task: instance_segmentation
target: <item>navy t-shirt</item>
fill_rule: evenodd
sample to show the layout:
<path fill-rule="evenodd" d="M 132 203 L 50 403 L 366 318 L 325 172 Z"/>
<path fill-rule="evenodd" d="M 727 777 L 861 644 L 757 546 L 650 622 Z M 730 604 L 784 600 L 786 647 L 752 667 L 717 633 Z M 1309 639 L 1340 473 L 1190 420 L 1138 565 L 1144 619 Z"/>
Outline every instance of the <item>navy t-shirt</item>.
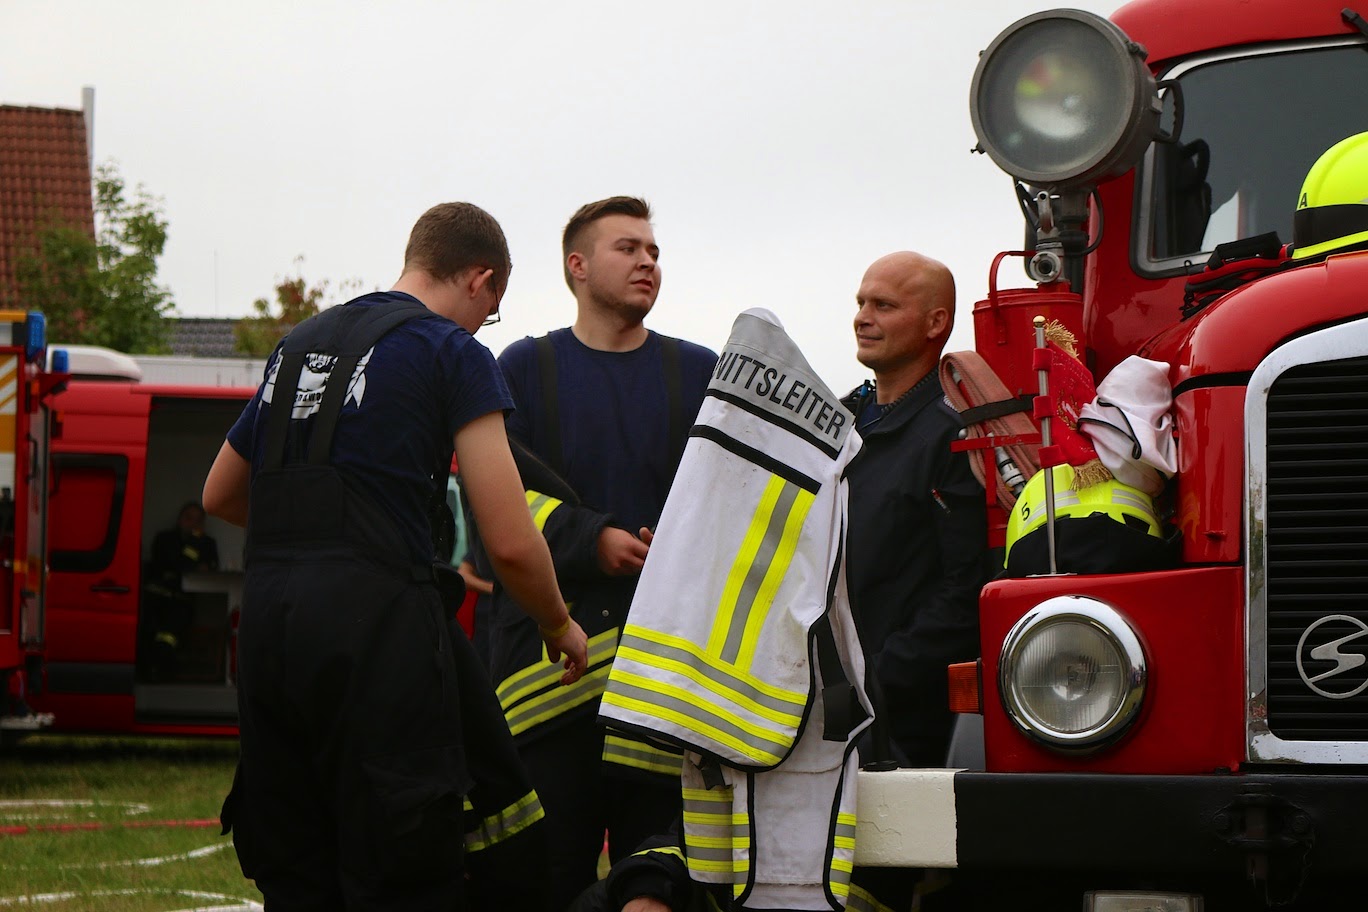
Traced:
<path fill-rule="evenodd" d="M 655 527 L 663 507 L 679 453 L 670 453 L 668 393 L 662 362 L 662 338 L 652 331 L 642 346 L 628 352 L 605 352 L 586 347 L 568 327 L 548 333 L 555 353 L 563 475 L 587 506 L 611 514 L 616 523 L 634 532 L 641 526 Z M 525 442 L 539 455 L 548 455 L 545 406 L 535 340 L 528 336 L 509 345 L 498 358 L 517 407 L 506 423 L 510 434 Z M 686 423 L 693 424 L 718 357 L 706 348 L 680 339 L 680 401 Z"/>
<path fill-rule="evenodd" d="M 512 408 L 513 402 L 492 354 L 459 325 L 435 314 L 414 318 L 386 334 L 358 363 L 336 426 L 331 461 L 395 522 L 405 548 L 416 563 L 432 559 L 431 536 L 427 519 L 427 506 L 441 456 L 450 449 L 456 431 L 477 417 Z M 226 437 L 234 450 L 252 463 L 253 478 L 262 464 L 266 419 L 272 407 L 279 349 L 268 360 L 264 381 Z M 318 399 L 335 359 L 323 355 L 306 358 L 295 402 L 293 419 L 312 423 Z M 365 307 L 384 302 L 417 299 L 399 292 L 378 292 L 362 296 L 344 306 Z"/>

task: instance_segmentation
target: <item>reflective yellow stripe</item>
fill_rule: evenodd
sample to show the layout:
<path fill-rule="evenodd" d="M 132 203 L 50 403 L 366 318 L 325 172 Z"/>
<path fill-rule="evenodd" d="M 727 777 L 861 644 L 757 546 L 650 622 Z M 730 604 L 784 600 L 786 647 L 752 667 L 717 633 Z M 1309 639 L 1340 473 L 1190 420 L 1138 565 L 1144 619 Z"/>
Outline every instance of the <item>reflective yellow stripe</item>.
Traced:
<path fill-rule="evenodd" d="M 814 495 L 800 488 L 790 485 L 795 491 L 794 502 L 788 513 L 779 545 L 769 565 L 747 617 L 736 666 L 747 670 L 751 667 L 762 628 L 795 553 L 806 516 L 815 499 Z"/>
<path fill-rule="evenodd" d="M 681 774 L 683 761 L 682 752 L 663 748 L 641 741 L 627 738 L 609 733 L 605 738 L 602 756 L 604 761 L 629 767 L 668 775 L 677 776 Z"/>
<path fill-rule="evenodd" d="M 770 524 L 771 515 L 785 484 L 782 478 L 771 474 L 728 575 L 707 645 L 707 653 L 722 657 L 729 632 L 734 624 L 734 615 L 741 589 Z"/>
<path fill-rule="evenodd" d="M 849 896 L 854 854 L 857 816 L 853 813 L 839 811 L 832 835 L 832 848 L 833 852 L 828 873 L 828 885 L 833 894 L 839 896 Z"/>
<path fill-rule="evenodd" d="M 624 637 L 623 645 L 619 647 L 618 655 L 658 669 L 670 671 L 687 678 L 702 687 L 722 697 L 731 703 L 779 724 L 797 726 L 801 721 L 802 706 L 793 711 L 786 711 L 759 702 L 751 696 L 719 682 L 704 672 L 679 660 L 665 658 L 627 646 L 628 639 Z"/>
<path fill-rule="evenodd" d="M 891 908 L 881 903 L 867 891 L 858 885 L 849 883 L 845 888 L 848 893 L 847 907 L 848 912 L 894 912 Z"/>
<path fill-rule="evenodd" d="M 493 815 L 483 818 L 476 829 L 466 833 L 464 843 L 466 853 L 477 852 L 513 836 L 542 819 L 545 814 L 536 792 L 531 791 L 517 801 Z M 468 800 L 464 803 L 468 811 L 473 809 Z"/>
<path fill-rule="evenodd" d="M 603 703 L 670 721 L 688 730 L 733 749 L 761 764 L 777 764 L 793 745 L 794 734 L 763 729 L 741 719 L 734 714 L 716 707 L 700 705 L 685 691 L 616 669 L 613 674 L 614 689 L 603 694 Z"/>
<path fill-rule="evenodd" d="M 553 511 L 562 505 L 563 501 L 539 492 L 528 490 L 525 495 L 534 523 L 539 531 L 544 531 L 545 523 Z"/>
<path fill-rule="evenodd" d="M 728 575 L 707 644 L 707 653 L 743 670 L 749 670 L 763 625 L 796 550 L 798 538 L 808 511 L 815 498 L 813 494 L 773 474 L 767 483 Z"/>
<path fill-rule="evenodd" d="M 590 669 L 579 681 L 567 686 L 560 684 L 563 667 L 544 659 L 505 678 L 499 685 L 496 691 L 512 734 L 520 734 L 557 715 L 598 698 L 603 693 L 616 649 L 617 627 L 596 635 L 590 640 L 588 652 Z"/>
<path fill-rule="evenodd" d="M 564 671 L 561 665 L 547 661 L 543 645 L 543 659 L 534 664 L 526 667 L 505 678 L 496 689 L 496 693 L 505 712 L 530 694 L 549 687 L 560 687 L 560 679 Z M 588 641 L 587 660 L 590 667 L 611 659 L 616 652 L 617 627 L 596 635 Z"/>
<path fill-rule="evenodd" d="M 605 665 L 586 674 L 577 682 L 528 700 L 504 714 L 512 734 L 517 735 L 565 712 L 599 697 L 603 694 L 611 666 Z"/>
<path fill-rule="evenodd" d="M 744 691 L 749 698 L 758 702 L 765 701 L 773 708 L 789 703 L 800 715 L 807 707 L 807 694 L 782 689 L 744 671 L 718 664 L 714 659 L 689 640 L 628 623 L 623 629 L 624 643 L 631 641 L 636 648 L 646 649 L 656 656 L 669 656 L 703 672 L 710 679 L 725 688 Z"/>
<path fill-rule="evenodd" d="M 661 846 L 644 850 L 634 853 L 634 857 L 638 856 L 642 856 L 654 853 L 668 855 L 672 856 L 684 861 L 684 854 L 678 846 Z"/>

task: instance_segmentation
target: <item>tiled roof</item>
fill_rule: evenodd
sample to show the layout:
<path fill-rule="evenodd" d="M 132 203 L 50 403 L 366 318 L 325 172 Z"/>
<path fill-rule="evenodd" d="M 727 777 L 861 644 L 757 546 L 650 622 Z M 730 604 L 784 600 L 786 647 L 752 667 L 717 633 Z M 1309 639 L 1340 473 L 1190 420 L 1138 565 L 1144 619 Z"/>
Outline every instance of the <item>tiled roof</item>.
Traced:
<path fill-rule="evenodd" d="M 172 355 L 219 358 L 230 357 L 248 358 L 246 354 L 235 350 L 234 328 L 242 318 L 170 318 L 170 331 L 167 338 Z"/>
<path fill-rule="evenodd" d="M 91 173 L 83 111 L 0 105 L 0 306 L 20 306 L 14 274 L 15 264 L 22 250 L 32 249 L 36 227 L 44 226 L 52 218 L 81 228 L 94 236 Z"/>

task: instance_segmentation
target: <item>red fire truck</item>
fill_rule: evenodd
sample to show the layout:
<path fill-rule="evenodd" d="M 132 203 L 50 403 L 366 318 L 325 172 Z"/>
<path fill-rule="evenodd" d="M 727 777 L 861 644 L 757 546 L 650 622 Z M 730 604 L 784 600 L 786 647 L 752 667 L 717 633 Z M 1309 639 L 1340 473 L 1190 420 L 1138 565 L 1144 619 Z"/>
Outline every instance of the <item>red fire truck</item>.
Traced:
<path fill-rule="evenodd" d="M 57 371 L 47 368 L 44 319 L 41 314 L 0 310 L 0 741 L 43 727 L 52 721 L 46 714 L 34 711 L 29 700 L 40 685 L 45 628 L 46 575 L 44 571 L 48 440 L 48 396 L 66 380 L 59 363 Z"/>
<path fill-rule="evenodd" d="M 1009 26 L 980 57 L 970 96 L 979 149 L 1014 178 L 1029 234 L 1022 261 L 1035 286 L 993 291 L 975 307 L 976 349 L 1016 396 L 1037 393 L 1030 323 L 1039 314 L 1069 326 L 1096 380 L 1133 354 L 1169 364 L 1179 471 L 1157 503 L 1181 532 L 1181 561 L 1171 569 L 1139 573 L 998 578 L 980 595 L 981 659 L 961 698 L 983 716 L 982 769 L 861 774 L 860 863 L 959 869 L 954 879 L 986 908 L 1148 910 L 1356 906 L 1368 830 L 1368 276 L 1368 253 L 1350 253 L 1307 265 L 1284 262 L 1288 243 L 1301 182 L 1325 149 L 1368 128 L 1368 25 L 1341 0 L 1135 0 L 1107 20 L 1072 9 L 1038 13 Z"/>

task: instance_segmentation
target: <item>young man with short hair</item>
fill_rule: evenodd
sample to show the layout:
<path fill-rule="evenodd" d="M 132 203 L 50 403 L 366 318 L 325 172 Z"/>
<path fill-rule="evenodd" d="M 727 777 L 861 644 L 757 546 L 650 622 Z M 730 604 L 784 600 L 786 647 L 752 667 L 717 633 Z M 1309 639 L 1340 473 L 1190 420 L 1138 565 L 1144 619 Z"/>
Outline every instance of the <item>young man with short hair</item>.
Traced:
<path fill-rule="evenodd" d="M 427 211 L 412 231 L 402 274 L 391 291 L 370 293 L 295 326 L 268 361 L 265 379 L 226 439 L 207 477 L 202 500 L 210 513 L 247 528 L 247 566 L 239 639 L 240 767 L 223 812 L 245 875 L 255 880 L 273 911 L 350 909 L 464 909 L 467 886 L 461 855 L 489 845 L 488 810 L 463 823 L 463 802 L 479 800 L 479 761 L 500 738 L 507 740 L 491 691 L 455 640 L 434 564 L 440 563 L 430 518 L 445 507 L 446 480 L 454 446 L 473 512 L 488 531 L 485 544 L 497 574 L 532 617 L 533 634 L 555 661 L 557 683 L 577 681 L 585 667 L 585 635 L 563 604 L 546 546 L 528 516 L 502 422 L 511 402 L 492 355 L 471 337 L 499 305 L 511 266 L 502 230 L 489 214 L 469 203 L 447 203 Z M 520 794 L 499 800 L 530 825 L 536 797 L 519 782 Z"/>
<path fill-rule="evenodd" d="M 661 272 L 649 205 L 634 197 L 613 197 L 580 207 L 563 233 L 564 274 L 577 303 L 574 325 L 510 344 L 498 359 L 518 408 L 508 418 L 508 432 L 550 470 L 539 490 L 524 470 L 528 501 L 550 547 L 565 598 L 589 637 L 589 672 L 576 686 L 554 688 L 554 670 L 545 663 L 532 624 L 523 622 L 513 593 L 497 590 L 490 647 L 492 672 L 508 722 L 546 810 L 552 849 L 549 871 L 559 889 L 557 909 L 594 880 L 606 829 L 614 859 L 665 827 L 680 808 L 680 753 L 598 728 L 595 721 L 599 700 L 649 544 L 717 358 L 711 350 L 648 330 L 643 324 L 660 294 Z"/>

